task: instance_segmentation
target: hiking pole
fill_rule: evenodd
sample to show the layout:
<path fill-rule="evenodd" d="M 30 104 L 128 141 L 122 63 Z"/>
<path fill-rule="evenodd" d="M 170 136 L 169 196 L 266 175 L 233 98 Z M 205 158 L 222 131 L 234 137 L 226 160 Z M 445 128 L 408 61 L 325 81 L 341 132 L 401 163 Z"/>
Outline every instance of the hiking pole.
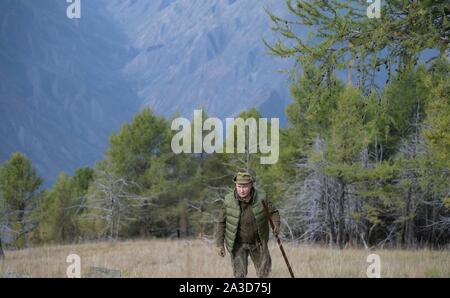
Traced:
<path fill-rule="evenodd" d="M 281 242 L 280 238 L 274 233 L 275 238 L 276 237 L 278 245 L 282 253 L 283 257 L 285 261 L 291 276 L 293 278 L 295 277 L 292 269 L 290 265 L 288 260 Z M 266 202 L 263 200 L 262 199 L 262 204 L 263 206 L 267 216 L 273 232 L 274 232 L 275 227 L 268 209 Z"/>

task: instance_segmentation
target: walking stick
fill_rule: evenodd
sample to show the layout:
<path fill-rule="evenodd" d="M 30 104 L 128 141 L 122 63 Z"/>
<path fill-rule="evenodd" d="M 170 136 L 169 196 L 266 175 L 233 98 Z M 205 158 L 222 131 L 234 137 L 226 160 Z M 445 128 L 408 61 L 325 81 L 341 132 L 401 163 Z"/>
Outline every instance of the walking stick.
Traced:
<path fill-rule="evenodd" d="M 274 233 L 275 238 L 276 237 L 278 245 L 282 253 L 283 257 L 285 261 L 291 276 L 293 278 L 295 277 L 292 269 L 288 260 L 281 242 L 280 238 Z M 269 220 L 269 222 L 273 232 L 275 227 L 268 209 L 266 202 L 263 200 L 262 199 L 262 204 Z"/>

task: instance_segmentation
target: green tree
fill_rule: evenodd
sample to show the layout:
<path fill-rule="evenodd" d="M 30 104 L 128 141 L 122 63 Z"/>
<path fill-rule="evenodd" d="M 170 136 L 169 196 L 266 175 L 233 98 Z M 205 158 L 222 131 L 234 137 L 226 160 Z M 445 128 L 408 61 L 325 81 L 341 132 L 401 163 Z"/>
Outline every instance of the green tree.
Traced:
<path fill-rule="evenodd" d="M 446 56 L 449 47 L 448 16 L 450 5 L 446 0 L 432 1 L 408 1 L 398 0 L 384 1 L 381 8 L 381 18 L 368 18 L 366 14 L 368 6 L 366 1 L 329 1 L 315 0 L 309 1 L 287 0 L 286 5 L 292 17 L 282 18 L 268 12 L 274 24 L 274 30 L 280 33 L 281 38 L 273 45 L 266 43 L 273 54 L 283 57 L 295 57 L 301 64 L 305 61 L 314 61 L 319 68 L 324 78 L 330 78 L 336 69 L 348 69 L 348 80 L 352 84 L 352 74 L 356 71 L 359 79 L 356 85 L 369 92 L 374 85 L 373 75 L 384 65 L 389 75 L 395 71 L 407 70 L 410 66 L 416 63 L 421 53 L 427 49 L 437 49 L 441 56 Z M 299 37 L 296 30 L 306 26 L 313 28 L 308 40 Z"/>
<path fill-rule="evenodd" d="M 289 219 L 299 224 L 290 224 L 304 239 L 317 241 L 326 238 L 331 243 L 337 243 L 342 247 L 345 242 L 360 239 L 364 245 L 399 243 L 411 245 L 424 238 L 419 230 L 426 230 L 430 227 L 439 227 L 439 233 L 434 236 L 434 242 L 446 228 L 447 217 L 436 197 L 447 199 L 448 165 L 444 161 L 448 153 L 446 132 L 448 116 L 446 103 L 448 99 L 447 81 L 439 79 L 448 77 L 441 62 L 448 52 L 448 14 L 450 7 L 447 1 L 389 1 L 382 4 L 381 19 L 370 19 L 366 16 L 367 4 L 363 1 L 311 1 L 289 0 L 286 2 L 290 17 L 282 18 L 268 12 L 279 38 L 274 44 L 266 43 L 271 54 L 285 58 L 293 58 L 294 66 L 291 72 L 293 102 L 287 109 L 289 124 L 283 133 L 280 166 L 270 168 L 271 177 L 280 177 L 289 182 L 279 187 L 289 199 L 285 208 Z M 439 62 L 433 66 L 416 66 L 419 57 L 427 48 L 439 53 L 430 59 Z M 339 71 L 347 68 L 347 86 L 356 85 L 358 91 L 348 88 L 344 91 L 340 82 L 335 78 Z M 389 84 L 380 86 L 375 85 L 376 74 L 383 65 L 386 70 Z M 312 29 L 307 39 L 297 33 L 307 26 Z M 432 178 L 431 173 L 441 173 Z"/>
<path fill-rule="evenodd" d="M 11 155 L 10 159 L 3 164 L 0 169 L 0 198 L 2 198 L 4 208 L 3 217 L 4 223 L 11 232 L 11 236 L 14 240 L 14 245 L 18 247 L 23 247 L 28 245 L 29 233 L 35 228 L 37 223 L 35 223 L 30 215 L 32 211 L 36 206 L 39 199 L 39 189 L 42 184 L 42 180 L 39 176 L 29 160 L 23 154 L 16 152 Z"/>
<path fill-rule="evenodd" d="M 174 178 L 177 174 L 176 161 L 170 147 L 171 132 L 166 119 L 155 115 L 149 108 L 145 108 L 134 117 L 131 122 L 123 125 L 119 132 L 112 134 L 110 138 L 110 146 L 103 161 L 96 166 L 96 172 L 93 184 L 89 191 L 90 200 L 88 204 L 93 211 L 94 217 L 101 218 L 105 223 L 108 237 L 115 240 L 122 235 L 131 236 L 143 236 L 166 229 L 169 225 L 165 217 L 176 204 L 169 200 L 168 194 L 175 185 L 176 181 Z"/>
<path fill-rule="evenodd" d="M 70 177 L 65 173 L 61 173 L 58 177 L 53 187 L 45 193 L 41 208 L 40 233 L 40 239 L 45 242 L 61 243 L 65 243 L 73 241 L 78 233 L 76 226 L 76 213 L 77 207 L 75 205 L 76 200 L 73 184 Z"/>

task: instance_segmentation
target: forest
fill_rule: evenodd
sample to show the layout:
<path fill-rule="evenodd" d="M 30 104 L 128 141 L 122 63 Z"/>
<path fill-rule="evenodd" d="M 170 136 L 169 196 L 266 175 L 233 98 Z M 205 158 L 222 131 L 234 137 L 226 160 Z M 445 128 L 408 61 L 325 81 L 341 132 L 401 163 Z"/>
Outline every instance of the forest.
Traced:
<path fill-rule="evenodd" d="M 42 189 L 43 181 L 28 158 L 20 152 L 15 152 L 0 166 L 0 247 L 18 249 L 43 244 L 81 243 L 86 241 L 143 238 L 202 238 L 212 240 L 215 235 L 214 219 L 226 193 L 233 189 L 232 177 L 239 170 L 248 170 L 257 178 L 256 187 L 264 189 L 270 199 L 280 211 L 282 222 L 282 236 L 285 241 L 316 243 L 337 247 L 400 247 L 404 248 L 427 247 L 437 248 L 449 246 L 450 237 L 450 100 L 449 23 L 450 5 L 449 1 L 383 1 L 380 19 L 366 17 L 366 1 L 291 1 L 285 1 L 290 18 L 282 18 L 267 11 L 278 39 L 274 42 L 263 41 L 272 59 L 292 59 L 292 68 L 286 71 L 293 100 L 285 111 L 289 123 L 280 129 L 278 162 L 274 164 L 260 164 L 261 152 L 251 153 L 247 145 L 244 153 L 217 154 L 209 153 L 175 154 L 171 148 L 171 140 L 176 132 L 171 129 L 172 118 L 157 115 L 147 106 L 109 137 L 109 146 L 104 155 L 94 166 L 78 168 L 73 175 L 61 173 L 50 188 Z M 235 116 L 245 119 L 263 117 L 255 107 Z M 312 28 L 307 37 L 300 33 L 304 27 Z"/>

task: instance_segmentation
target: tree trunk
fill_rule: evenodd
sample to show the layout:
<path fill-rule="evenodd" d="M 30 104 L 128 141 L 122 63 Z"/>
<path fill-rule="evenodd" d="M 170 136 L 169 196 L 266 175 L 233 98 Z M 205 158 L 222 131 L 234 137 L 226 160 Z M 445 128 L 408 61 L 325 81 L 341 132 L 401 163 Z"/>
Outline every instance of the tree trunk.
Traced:
<path fill-rule="evenodd" d="M 199 238 L 202 239 L 205 233 L 205 223 L 203 222 L 204 214 L 204 210 L 205 210 L 203 202 L 202 203 L 200 207 L 200 225 Z"/>
<path fill-rule="evenodd" d="M 344 194 L 345 187 L 344 183 L 342 179 L 338 179 L 338 192 L 339 190 L 338 197 L 338 235 L 337 240 L 338 244 L 341 249 L 344 247 L 344 234 L 345 224 L 344 219 L 345 221 L 344 212 L 344 206 L 345 192 Z"/>
<path fill-rule="evenodd" d="M 187 205 L 186 200 L 183 204 L 179 219 L 179 223 L 180 237 L 183 238 L 187 237 L 188 235 L 188 220 Z"/>
<path fill-rule="evenodd" d="M 353 87 L 352 73 L 352 69 L 354 61 L 353 55 L 351 57 L 348 63 L 347 76 L 347 85 L 351 87 L 352 85 Z M 352 41 L 348 43 L 349 50 L 351 50 L 353 47 Z M 351 52 L 350 51 L 350 55 L 352 55 Z"/>
<path fill-rule="evenodd" d="M 4 252 L 3 250 L 1 238 L 0 239 L 0 260 L 4 260 L 5 258 Z"/>
<path fill-rule="evenodd" d="M 433 222 L 433 223 L 437 221 L 437 216 L 438 214 L 435 202 L 434 201 L 434 196 L 432 197 L 432 201 L 431 222 Z M 436 236 L 436 230 L 435 225 L 433 225 L 431 226 L 430 241 L 431 245 L 433 246 L 437 245 Z M 428 222 L 427 223 L 428 225 Z"/>
<path fill-rule="evenodd" d="M 410 235 L 411 231 L 410 222 L 410 215 L 411 193 L 412 192 L 411 187 L 408 187 L 408 192 L 406 204 L 405 216 L 406 218 L 404 224 L 403 222 L 402 241 L 402 247 L 407 248 L 411 246 L 411 239 Z"/>
<path fill-rule="evenodd" d="M 110 199 L 110 206 L 111 214 L 109 230 L 109 237 L 110 241 L 114 241 L 115 230 L 116 212 L 115 208 L 116 208 L 115 204 L 115 200 L 114 195 L 110 193 L 109 195 Z"/>
<path fill-rule="evenodd" d="M 119 238 L 119 234 L 121 222 L 122 213 L 121 215 L 120 205 L 118 205 L 116 225 L 115 233 L 114 238 L 116 242 Z"/>
<path fill-rule="evenodd" d="M 324 178 L 324 193 L 326 205 L 328 221 L 329 235 L 330 236 L 329 243 L 331 248 L 335 242 L 336 238 L 334 226 L 334 222 L 332 214 L 333 214 L 330 197 L 329 198 L 328 191 L 328 187 L 327 180 L 328 179 Z"/>

